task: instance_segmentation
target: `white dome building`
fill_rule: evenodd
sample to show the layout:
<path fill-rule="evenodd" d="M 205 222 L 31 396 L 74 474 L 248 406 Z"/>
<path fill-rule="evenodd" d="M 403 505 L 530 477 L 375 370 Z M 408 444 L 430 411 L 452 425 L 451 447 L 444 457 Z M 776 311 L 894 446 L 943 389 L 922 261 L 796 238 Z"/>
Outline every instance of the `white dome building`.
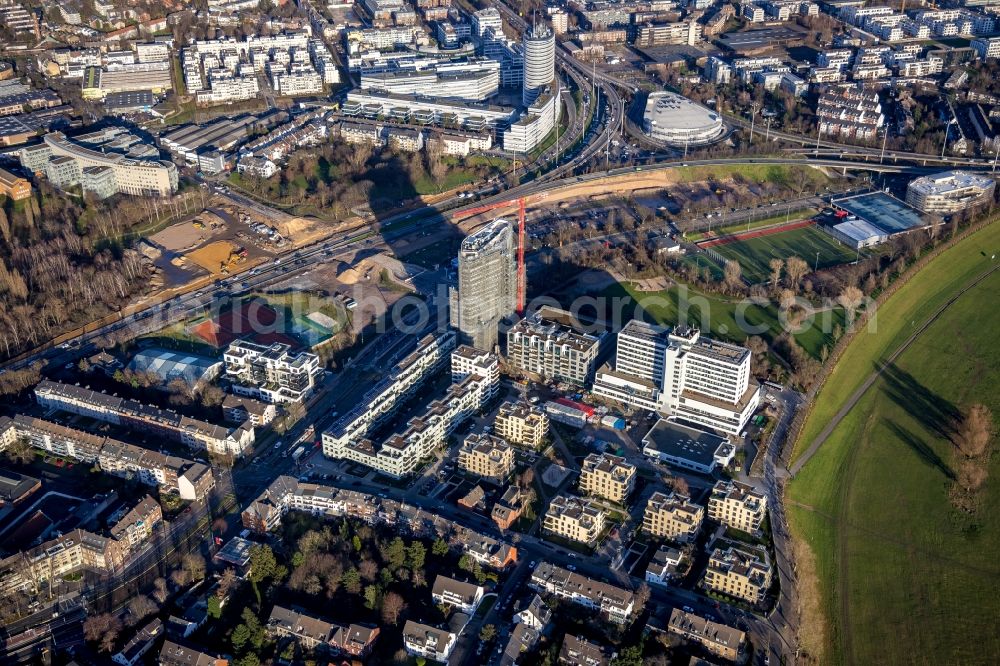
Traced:
<path fill-rule="evenodd" d="M 536 24 L 531 31 L 526 32 L 523 41 L 523 79 L 522 102 L 525 107 L 530 106 L 545 87 L 551 85 L 555 78 L 555 39 L 553 31 L 545 26 Z"/>
<path fill-rule="evenodd" d="M 725 127 L 720 115 L 680 95 L 670 92 L 663 91 L 651 93 L 648 97 L 643 116 L 643 130 L 652 139 L 673 146 L 692 146 L 708 145 L 721 139 L 725 133 Z"/>

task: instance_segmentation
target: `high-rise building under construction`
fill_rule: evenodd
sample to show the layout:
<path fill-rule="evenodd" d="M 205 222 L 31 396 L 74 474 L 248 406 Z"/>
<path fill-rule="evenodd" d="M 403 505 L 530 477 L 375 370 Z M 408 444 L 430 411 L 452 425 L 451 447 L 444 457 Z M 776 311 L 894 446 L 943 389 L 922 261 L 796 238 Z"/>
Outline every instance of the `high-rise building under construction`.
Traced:
<path fill-rule="evenodd" d="M 516 242 L 513 225 L 508 221 L 499 219 L 465 238 L 462 242 L 458 257 L 458 287 L 450 292 L 450 315 L 451 325 L 458 330 L 464 342 L 482 350 L 491 350 L 497 345 L 500 320 L 513 315 L 517 306 L 517 283 Z"/>

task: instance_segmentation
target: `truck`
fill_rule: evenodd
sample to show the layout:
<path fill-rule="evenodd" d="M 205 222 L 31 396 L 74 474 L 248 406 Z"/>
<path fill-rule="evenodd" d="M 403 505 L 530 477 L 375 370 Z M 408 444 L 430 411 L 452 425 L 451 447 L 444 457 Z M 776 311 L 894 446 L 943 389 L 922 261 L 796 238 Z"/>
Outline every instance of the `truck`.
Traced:
<path fill-rule="evenodd" d="M 606 415 L 601 420 L 602 425 L 617 430 L 624 430 L 626 426 L 626 422 L 623 418 L 613 415 Z"/>
<path fill-rule="evenodd" d="M 298 446 L 295 450 L 292 455 L 292 460 L 298 463 L 305 452 L 305 446 Z"/>

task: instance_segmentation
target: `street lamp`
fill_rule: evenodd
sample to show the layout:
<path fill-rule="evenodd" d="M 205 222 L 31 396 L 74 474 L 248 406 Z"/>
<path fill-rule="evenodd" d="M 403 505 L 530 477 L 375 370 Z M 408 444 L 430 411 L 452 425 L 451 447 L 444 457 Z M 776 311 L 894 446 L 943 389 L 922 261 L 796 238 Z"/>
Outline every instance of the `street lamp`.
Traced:
<path fill-rule="evenodd" d="M 950 126 L 956 122 L 956 120 L 953 116 L 946 124 L 944 137 L 942 147 L 941 160 L 944 160 L 948 137 L 950 132 Z"/>

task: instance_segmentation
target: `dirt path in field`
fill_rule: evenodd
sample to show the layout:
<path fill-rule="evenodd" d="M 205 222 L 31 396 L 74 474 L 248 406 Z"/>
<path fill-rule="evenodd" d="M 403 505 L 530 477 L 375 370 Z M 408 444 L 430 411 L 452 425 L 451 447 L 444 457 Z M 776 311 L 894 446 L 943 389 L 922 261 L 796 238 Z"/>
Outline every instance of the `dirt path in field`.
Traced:
<path fill-rule="evenodd" d="M 817 223 L 815 219 L 811 219 L 785 224 L 780 224 L 740 233 L 730 234 L 720 237 L 697 242 L 696 245 L 701 248 L 709 248 L 776 234 L 795 230 L 814 225 Z"/>
<path fill-rule="evenodd" d="M 842 647 L 842 654 L 846 663 L 853 663 L 853 636 L 850 623 L 850 602 L 849 537 L 852 532 L 893 544 L 907 551 L 948 562 L 953 566 L 988 576 L 997 576 L 1000 572 L 981 569 L 963 562 L 953 561 L 937 552 L 928 552 L 914 544 L 889 538 L 880 532 L 849 523 L 847 517 L 859 450 L 850 451 L 846 466 L 841 475 L 843 485 L 840 491 L 838 515 L 832 516 L 811 506 L 786 500 L 791 505 L 822 515 L 834 524 L 837 543 L 837 612 L 839 616 L 837 631 Z M 889 367 L 952 305 L 963 295 L 984 281 L 996 272 L 1000 266 L 993 266 L 969 282 L 930 316 L 883 362 L 866 379 L 818 435 L 803 454 L 788 470 L 793 478 L 807 463 L 883 373 Z M 863 428 L 867 432 L 872 425 L 871 416 Z M 868 437 L 862 436 L 861 441 L 866 442 Z"/>
<path fill-rule="evenodd" d="M 789 468 L 789 474 L 793 478 L 808 462 L 839 424 L 854 407 L 888 367 L 892 365 L 912 344 L 932 324 L 953 304 L 963 295 L 988 278 L 999 269 L 1000 265 L 996 265 L 984 272 L 967 284 L 958 292 L 940 307 L 929 317 L 887 358 L 868 377 L 811 443 L 804 453 Z"/>

